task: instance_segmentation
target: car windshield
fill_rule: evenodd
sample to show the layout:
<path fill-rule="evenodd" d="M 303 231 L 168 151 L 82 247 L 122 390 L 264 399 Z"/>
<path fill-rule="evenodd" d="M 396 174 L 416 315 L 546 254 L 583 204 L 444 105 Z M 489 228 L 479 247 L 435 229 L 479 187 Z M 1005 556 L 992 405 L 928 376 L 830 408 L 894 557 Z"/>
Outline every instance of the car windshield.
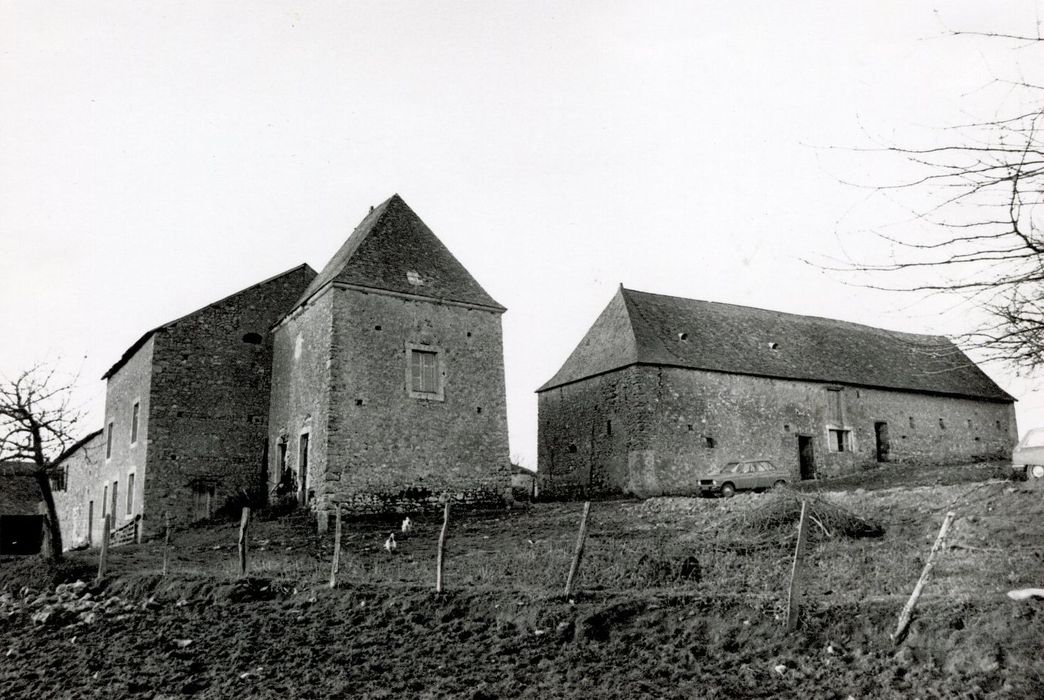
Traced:
<path fill-rule="evenodd" d="M 1033 429 L 1023 439 L 1021 446 L 1024 447 L 1044 447 L 1044 429 Z"/>

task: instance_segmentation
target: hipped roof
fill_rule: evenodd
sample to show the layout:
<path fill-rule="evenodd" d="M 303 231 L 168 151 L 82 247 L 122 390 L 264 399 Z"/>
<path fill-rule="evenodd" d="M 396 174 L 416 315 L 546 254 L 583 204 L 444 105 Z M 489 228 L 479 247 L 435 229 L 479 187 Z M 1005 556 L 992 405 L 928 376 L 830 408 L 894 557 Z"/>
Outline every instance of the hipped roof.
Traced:
<path fill-rule="evenodd" d="M 843 321 L 629 290 L 621 288 L 561 368 L 538 392 L 634 364 L 666 366 L 778 378 L 942 394 L 1007 402 L 1014 400 L 975 365 L 961 350 L 945 337 L 896 332 Z"/>
<path fill-rule="evenodd" d="M 488 294 L 399 195 L 395 194 L 370 211 L 305 291 L 294 308 L 298 308 L 329 284 L 338 283 L 483 307 L 500 312 L 506 310 Z"/>

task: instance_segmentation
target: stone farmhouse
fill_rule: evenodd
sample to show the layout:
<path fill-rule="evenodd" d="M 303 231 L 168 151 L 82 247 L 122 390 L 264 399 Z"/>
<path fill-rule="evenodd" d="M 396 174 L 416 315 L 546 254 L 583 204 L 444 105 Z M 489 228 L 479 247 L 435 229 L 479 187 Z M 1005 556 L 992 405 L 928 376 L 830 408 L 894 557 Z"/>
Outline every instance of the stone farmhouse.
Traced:
<path fill-rule="evenodd" d="M 157 532 L 167 512 L 176 526 L 208 518 L 222 508 L 265 499 L 289 481 L 292 497 L 318 511 L 321 526 L 332 503 L 367 511 L 420 509 L 446 494 L 463 503 L 494 502 L 510 487 L 500 307 L 478 284 L 397 194 L 371 211 L 320 274 L 303 264 L 143 334 L 108 371 L 104 429 L 86 437 L 60 457 L 56 498 L 66 546 L 100 542 L 103 516 L 112 515 L 114 529 L 140 522 L 144 532 Z"/>
<path fill-rule="evenodd" d="M 559 371 L 538 390 L 538 458 L 541 494 L 552 497 L 621 493 L 640 495 L 697 493 L 699 478 L 737 460 L 762 459 L 788 469 L 794 480 L 845 474 L 888 461 L 937 463 L 988 458 L 1009 458 L 1017 436 L 1013 400 L 946 338 L 894 332 L 841 321 L 628 290 L 622 286 Z"/>

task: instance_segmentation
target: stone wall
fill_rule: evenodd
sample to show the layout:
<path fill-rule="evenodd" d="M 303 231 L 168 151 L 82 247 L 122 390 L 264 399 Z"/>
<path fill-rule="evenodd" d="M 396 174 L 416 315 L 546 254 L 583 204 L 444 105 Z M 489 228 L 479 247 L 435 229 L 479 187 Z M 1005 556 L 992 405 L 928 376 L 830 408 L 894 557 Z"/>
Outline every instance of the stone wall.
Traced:
<path fill-rule="evenodd" d="M 277 331 L 271 447 L 282 433 L 293 435 L 302 429 L 305 414 L 313 413 L 313 435 L 311 439 L 310 478 L 315 490 L 314 508 L 322 513 L 338 502 L 358 512 L 407 511 L 437 507 L 444 494 L 457 503 L 472 505 L 499 504 L 510 485 L 502 340 L 500 314 L 487 310 L 375 292 L 335 287 L 309 309 Z M 441 396 L 421 398 L 411 394 L 408 385 L 408 362 L 412 348 L 437 352 Z M 322 406 L 307 403 L 322 395 L 325 381 L 329 397 L 327 436 L 322 436 Z M 302 352 L 295 369 L 288 359 L 299 335 Z M 292 385 L 302 398 L 290 400 L 287 409 L 280 406 Z M 296 454 L 290 450 L 291 466 L 297 471 Z"/>
<path fill-rule="evenodd" d="M 634 366 L 540 393 L 539 402 L 539 459 L 542 495 L 562 498 L 583 493 L 683 494 L 697 491 L 699 477 L 718 470 L 730 461 L 767 458 L 799 479 L 798 435 L 811 437 L 817 476 L 835 476 L 871 467 L 878 463 L 875 423 L 887 424 L 889 462 L 945 463 L 990 458 L 1008 458 L 1017 439 L 1013 404 L 924 394 L 671 368 Z M 847 431 L 845 450 L 838 452 L 830 428 Z"/>
<path fill-rule="evenodd" d="M 149 418 L 152 407 L 152 363 L 157 339 L 154 334 L 108 379 L 106 390 L 106 403 L 101 465 L 95 474 L 95 481 L 90 489 L 94 495 L 96 519 L 114 511 L 113 529 L 120 527 L 142 512 L 144 501 L 144 484 L 148 476 L 151 433 Z M 138 423 L 136 439 L 132 439 L 133 421 L 136 403 L 138 407 Z M 127 488 L 133 474 L 133 491 Z M 91 539 L 98 543 L 101 530 L 98 524 L 98 537 Z M 116 494 L 115 507 L 112 500 L 114 490 Z M 128 508 L 128 495 L 132 496 Z"/>
<path fill-rule="evenodd" d="M 269 426 L 269 471 L 271 484 L 278 483 L 283 466 L 291 468 L 297 481 L 299 499 L 306 500 L 307 492 L 315 490 L 315 484 L 322 484 L 326 468 L 327 427 L 329 422 L 330 350 L 333 319 L 333 302 L 330 288 L 282 322 L 273 333 L 273 366 Z M 302 434 L 309 435 L 308 473 L 304 475 L 303 494 L 300 453 Z M 280 463 L 280 443 L 286 444 L 285 465 Z"/>
<path fill-rule="evenodd" d="M 164 327 L 155 334 L 149 426 L 149 458 L 144 487 L 148 513 L 147 529 L 157 532 L 167 511 L 176 525 L 197 519 L 209 498 L 211 513 L 262 496 L 268 488 L 266 463 L 273 341 L 270 329 L 295 302 L 315 273 L 303 266 L 222 300 Z"/>
<path fill-rule="evenodd" d="M 100 495 L 96 493 L 98 484 L 102 481 L 100 475 L 104 461 L 105 433 L 103 431 L 63 459 L 59 466 L 64 473 L 65 490 L 53 490 L 54 499 L 59 520 L 64 548 L 68 549 L 85 542 L 95 547 L 99 544 L 102 530 Z"/>

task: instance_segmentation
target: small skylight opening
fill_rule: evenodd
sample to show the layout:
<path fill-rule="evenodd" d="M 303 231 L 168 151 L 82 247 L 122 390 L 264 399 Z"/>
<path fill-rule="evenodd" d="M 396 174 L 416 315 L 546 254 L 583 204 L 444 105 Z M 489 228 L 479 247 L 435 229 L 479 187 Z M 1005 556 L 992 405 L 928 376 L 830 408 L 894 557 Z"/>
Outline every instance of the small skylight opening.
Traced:
<path fill-rule="evenodd" d="M 685 332 L 679 332 L 678 335 L 679 340 L 684 341 L 686 341 L 689 335 Z"/>
<path fill-rule="evenodd" d="M 780 347 L 778 343 L 774 341 L 770 341 L 767 345 L 770 350 L 776 350 Z"/>

